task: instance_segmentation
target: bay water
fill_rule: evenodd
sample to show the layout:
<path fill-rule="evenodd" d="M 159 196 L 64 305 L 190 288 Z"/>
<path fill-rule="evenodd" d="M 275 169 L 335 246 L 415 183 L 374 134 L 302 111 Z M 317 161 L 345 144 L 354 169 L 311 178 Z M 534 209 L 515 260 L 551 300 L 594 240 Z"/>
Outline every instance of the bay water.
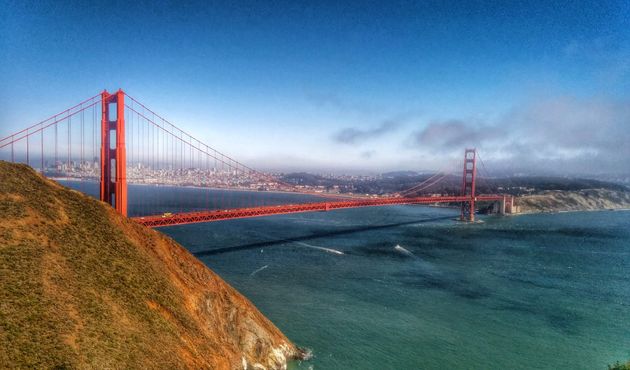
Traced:
<path fill-rule="evenodd" d="M 607 364 L 630 359 L 630 211 L 611 211 L 505 216 L 480 216 L 481 223 L 471 224 L 457 222 L 457 209 L 416 206 L 391 206 L 278 216 L 169 227 L 158 229 L 177 241 L 248 298 L 294 342 L 313 351 L 312 360 L 291 363 L 290 369 L 562 369 L 606 369 Z M 170 205 L 175 209 L 176 198 L 190 207 L 200 195 L 192 189 L 170 189 L 169 193 L 179 193 Z M 270 196 L 280 203 L 285 195 L 253 194 L 227 191 L 233 199 L 243 196 Z M 165 190 L 148 186 L 130 186 L 130 191 L 151 194 Z M 146 213 L 133 207 L 129 212 Z"/>

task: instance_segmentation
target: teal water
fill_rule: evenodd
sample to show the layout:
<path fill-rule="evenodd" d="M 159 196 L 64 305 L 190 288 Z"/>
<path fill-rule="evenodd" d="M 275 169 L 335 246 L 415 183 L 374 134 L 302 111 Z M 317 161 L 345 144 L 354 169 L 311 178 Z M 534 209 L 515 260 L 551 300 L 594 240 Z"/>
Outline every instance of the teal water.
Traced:
<path fill-rule="evenodd" d="M 178 241 L 247 297 L 295 343 L 313 350 L 311 361 L 290 364 L 292 369 L 562 369 L 606 369 L 607 364 L 630 357 L 630 212 L 618 211 L 528 215 L 513 217 L 481 217 L 481 224 L 464 224 L 454 221 L 457 210 L 414 206 L 397 206 L 278 216 L 172 227 L 160 229 Z"/>
<path fill-rule="evenodd" d="M 381 369 L 472 368 L 478 369 L 559 368 L 605 369 L 607 364 L 630 357 L 630 212 L 599 212 L 483 218 L 484 224 L 466 225 L 453 221 L 455 210 L 405 206 L 275 217 L 176 227 L 163 230 L 188 248 L 210 267 L 250 299 L 295 343 L 310 348 L 314 355 L 311 361 L 293 364 L 293 368 L 336 369 Z M 314 247 L 335 249 L 345 254 L 339 254 Z"/>

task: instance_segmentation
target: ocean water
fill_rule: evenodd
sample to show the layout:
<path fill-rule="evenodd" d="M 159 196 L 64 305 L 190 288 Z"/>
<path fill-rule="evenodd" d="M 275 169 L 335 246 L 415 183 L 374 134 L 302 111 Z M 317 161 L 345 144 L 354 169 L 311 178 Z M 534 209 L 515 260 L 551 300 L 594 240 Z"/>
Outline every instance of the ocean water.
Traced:
<path fill-rule="evenodd" d="M 419 206 L 394 206 L 278 216 L 161 228 L 247 297 L 295 343 L 313 351 L 312 360 L 290 364 L 292 369 L 558 369 L 606 369 L 607 364 L 630 358 L 630 211 L 612 211 L 527 215 L 513 217 L 481 216 L 482 223 L 465 224 L 455 221 L 457 210 Z M 144 193 L 155 191 L 146 186 Z"/>

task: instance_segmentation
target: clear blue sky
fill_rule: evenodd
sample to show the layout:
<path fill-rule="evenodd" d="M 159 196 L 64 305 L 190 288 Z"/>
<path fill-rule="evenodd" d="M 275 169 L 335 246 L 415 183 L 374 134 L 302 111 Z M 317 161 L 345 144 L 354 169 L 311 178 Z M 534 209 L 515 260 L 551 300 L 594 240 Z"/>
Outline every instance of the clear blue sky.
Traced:
<path fill-rule="evenodd" d="M 460 157 L 465 145 L 475 145 L 496 168 L 559 170 L 571 172 L 624 171 L 619 161 L 630 158 L 630 1 L 576 1 L 504 2 L 462 1 L 260 2 L 147 2 L 19 1 L 2 1 L 0 13 L 0 137 L 31 124 L 104 89 L 122 88 L 174 122 L 219 149 L 262 169 L 290 169 L 356 171 L 438 168 L 446 157 Z M 576 135 L 592 129 L 598 133 L 591 135 Z"/>

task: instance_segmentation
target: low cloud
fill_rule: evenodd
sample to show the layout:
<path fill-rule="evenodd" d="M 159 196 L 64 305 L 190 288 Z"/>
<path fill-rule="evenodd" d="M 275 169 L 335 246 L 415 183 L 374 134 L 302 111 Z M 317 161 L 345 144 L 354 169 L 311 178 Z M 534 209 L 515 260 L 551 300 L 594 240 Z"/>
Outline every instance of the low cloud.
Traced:
<path fill-rule="evenodd" d="M 373 157 L 376 153 L 376 151 L 374 150 L 366 150 L 368 151 L 363 151 L 361 154 L 361 158 L 365 159 L 369 159 Z"/>
<path fill-rule="evenodd" d="M 355 127 L 345 128 L 335 134 L 333 138 L 336 142 L 346 144 L 358 144 L 368 140 L 377 138 L 398 130 L 402 123 L 402 119 L 389 119 L 382 121 L 377 127 L 363 129 Z"/>
<path fill-rule="evenodd" d="M 460 155 L 464 147 L 477 147 L 486 159 L 500 166 L 517 170 L 535 172 L 540 169 L 570 173 L 629 172 L 630 168 L 627 163 L 630 158 L 630 99 L 619 100 L 598 98 L 578 98 L 565 96 L 531 101 L 516 107 L 496 120 L 486 121 L 455 119 L 429 122 L 424 128 L 412 133 L 409 141 L 412 146 L 425 153 L 441 153 L 449 155 Z"/>
<path fill-rule="evenodd" d="M 454 119 L 443 121 L 432 121 L 422 130 L 415 132 L 412 136 L 412 140 L 414 144 L 420 147 L 426 147 L 446 151 L 477 145 L 481 143 L 503 135 L 502 129 L 495 127 L 489 127 L 483 124 Z"/>

